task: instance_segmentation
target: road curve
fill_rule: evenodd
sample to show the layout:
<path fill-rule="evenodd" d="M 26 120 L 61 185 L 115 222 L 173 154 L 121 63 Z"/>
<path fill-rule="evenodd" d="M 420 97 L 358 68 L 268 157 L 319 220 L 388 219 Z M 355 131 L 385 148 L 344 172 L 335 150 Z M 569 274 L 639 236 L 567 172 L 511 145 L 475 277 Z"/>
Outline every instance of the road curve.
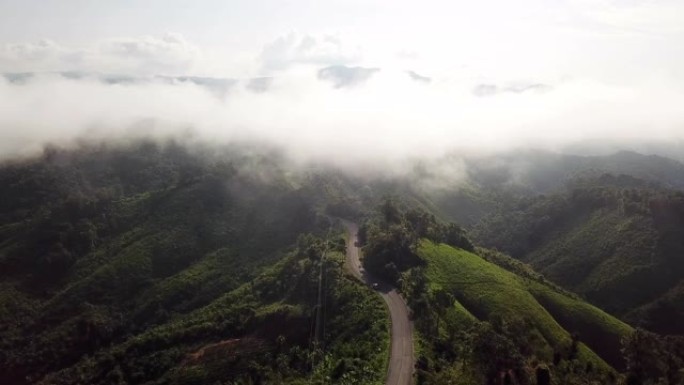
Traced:
<path fill-rule="evenodd" d="M 360 256 L 360 249 L 356 245 L 358 233 L 358 226 L 354 223 L 347 221 L 343 221 L 348 233 L 346 261 L 347 268 L 356 278 L 369 285 L 378 281 L 379 285 L 376 290 L 384 300 L 389 308 L 391 323 L 391 352 L 387 376 L 386 385 L 411 385 L 414 365 L 413 340 L 413 333 L 412 326 L 409 316 L 409 310 L 404 300 L 394 287 L 382 283 L 374 278 L 366 271 L 361 269 Z"/>

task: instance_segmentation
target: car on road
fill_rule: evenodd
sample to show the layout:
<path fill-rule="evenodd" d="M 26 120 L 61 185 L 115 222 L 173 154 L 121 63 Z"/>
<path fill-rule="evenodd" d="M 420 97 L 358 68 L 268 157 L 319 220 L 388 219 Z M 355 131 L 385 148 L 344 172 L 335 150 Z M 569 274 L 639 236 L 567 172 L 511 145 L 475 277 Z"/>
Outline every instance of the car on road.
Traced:
<path fill-rule="evenodd" d="M 371 286 L 372 288 L 377 290 L 379 288 L 379 284 L 375 282 L 371 284 Z"/>

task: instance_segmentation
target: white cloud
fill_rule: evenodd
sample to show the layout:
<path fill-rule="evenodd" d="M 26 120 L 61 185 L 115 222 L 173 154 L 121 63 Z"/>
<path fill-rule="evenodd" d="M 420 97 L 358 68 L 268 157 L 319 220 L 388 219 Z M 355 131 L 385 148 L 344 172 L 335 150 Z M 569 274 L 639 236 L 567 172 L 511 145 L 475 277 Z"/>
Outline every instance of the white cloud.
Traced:
<path fill-rule="evenodd" d="M 54 56 L 65 50 L 54 42 L 46 39 L 35 43 L 30 43 L 8 44 L 5 49 L 8 56 L 16 60 L 44 60 L 45 58 Z"/>
<path fill-rule="evenodd" d="M 474 96 L 483 97 L 492 96 L 503 93 L 510 93 L 519 94 L 529 92 L 543 93 L 553 90 L 553 87 L 549 85 L 541 83 L 530 83 L 518 82 L 502 86 L 501 85 L 485 83 L 479 84 L 474 87 L 472 91 Z"/>
<path fill-rule="evenodd" d="M 197 60 L 200 53 L 198 48 L 191 44 L 180 34 L 169 33 L 161 37 L 148 36 L 136 38 L 113 39 L 100 43 L 98 51 L 109 64 L 113 60 L 123 67 L 125 72 L 145 72 L 151 74 L 183 74 L 192 68 L 193 63 Z"/>
<path fill-rule="evenodd" d="M 42 40 L 36 43 L 12 43 L 0 48 L 0 72 L 57 72 L 62 71 L 107 73 L 136 75 L 183 74 L 190 72 L 201 57 L 201 51 L 179 34 L 169 33 L 160 37 L 148 36 L 129 38 L 107 39 L 86 47 L 65 46 L 49 40 Z"/>
<path fill-rule="evenodd" d="M 361 85 L 367 81 L 376 73 L 380 71 L 380 68 L 349 67 L 340 65 L 336 65 L 323 68 L 318 71 L 318 77 L 319 79 L 332 82 L 335 88 L 339 88 L 357 86 Z"/>
<path fill-rule="evenodd" d="M 228 141 L 238 138 L 262 139 L 280 144 L 303 157 L 344 159 L 436 154 L 455 147 L 502 148 L 532 144 L 536 146 L 559 146 L 582 139 L 684 139 L 684 59 L 683 2 L 674 0 L 576 0 L 507 2 L 500 0 L 442 2 L 430 0 L 418 7 L 410 1 L 354 1 L 279 3 L 278 12 L 263 12 L 263 3 L 242 3 L 246 13 L 232 12 L 235 5 L 222 4 L 223 13 L 201 4 L 176 13 L 174 20 L 141 18 L 134 29 L 117 12 L 102 14 L 102 29 L 89 40 L 82 30 L 99 28 L 84 12 L 84 24 L 68 29 L 66 20 L 50 15 L 26 28 L 27 39 L 45 35 L 55 39 L 0 45 L 0 72 L 49 72 L 68 71 L 135 76 L 164 75 L 195 75 L 240 78 L 235 87 L 225 79 L 220 92 L 212 93 L 192 82 L 105 84 L 94 77 L 72 80 L 55 77 L 38 77 L 11 84 L 0 79 L 0 148 L 2 154 L 36 148 L 47 141 L 70 142 L 81 135 L 120 136 L 147 126 L 164 136 L 189 127 L 208 140 Z M 132 30 L 145 34 L 175 29 L 192 33 L 192 42 L 177 34 L 113 38 L 103 36 L 125 36 Z M 227 20 L 205 29 L 207 17 L 225 15 Z M 292 24 L 310 33 L 277 35 Z M 152 14 L 167 8 L 166 3 L 145 8 Z"/>
<path fill-rule="evenodd" d="M 405 71 L 411 79 L 418 82 L 426 83 L 426 84 L 431 82 L 432 80 L 430 77 L 424 76 L 412 70 Z"/>
<path fill-rule="evenodd" d="M 681 19 L 684 14 L 684 5 L 680 1 L 666 0 L 655 1 L 649 0 L 626 1 L 622 0 L 573 0 L 569 3 L 585 18 L 607 28 L 633 34 L 649 34 L 664 35 L 680 33 L 684 33 L 684 24 Z"/>
<path fill-rule="evenodd" d="M 260 56 L 264 69 L 269 70 L 281 70 L 286 69 L 295 64 L 334 65 L 341 65 L 350 64 L 358 61 L 362 57 L 360 47 L 351 47 L 344 44 L 339 37 L 331 35 L 314 36 L 310 35 L 301 35 L 293 32 L 278 38 L 272 42 L 264 46 Z"/>
<path fill-rule="evenodd" d="M 355 87 L 337 89 L 319 80 L 315 70 L 304 72 L 293 69 L 271 79 L 264 92 L 255 92 L 247 87 L 233 87 L 222 97 L 193 82 L 168 83 L 158 82 L 107 84 L 91 78 L 74 79 L 52 76 L 38 76 L 19 83 L 0 82 L 0 155 L 5 157 L 37 150 L 47 142 L 72 143 L 82 137 L 108 139 L 139 135 L 166 136 L 192 132 L 198 140 L 220 143 L 241 140 L 256 140 L 283 146 L 295 157 L 356 165 L 361 161 L 393 162 L 408 157 L 434 157 L 453 150 L 500 150 L 523 146 L 553 148 L 584 140 L 684 140 L 684 112 L 680 105 L 684 92 L 658 82 L 619 86 L 578 79 L 557 83 L 551 92 L 503 92 L 492 98 L 477 98 L 470 93 L 477 83 L 458 84 L 437 82 L 428 87 L 411 79 L 404 71 L 383 70 L 374 74 L 371 80 Z"/>
<path fill-rule="evenodd" d="M 76 52 L 62 46 L 51 40 L 46 39 L 33 43 L 12 43 L 0 48 L 0 70 L 6 72 L 20 72 L 43 71 L 63 66 L 67 62 L 72 61 L 79 56 Z"/>

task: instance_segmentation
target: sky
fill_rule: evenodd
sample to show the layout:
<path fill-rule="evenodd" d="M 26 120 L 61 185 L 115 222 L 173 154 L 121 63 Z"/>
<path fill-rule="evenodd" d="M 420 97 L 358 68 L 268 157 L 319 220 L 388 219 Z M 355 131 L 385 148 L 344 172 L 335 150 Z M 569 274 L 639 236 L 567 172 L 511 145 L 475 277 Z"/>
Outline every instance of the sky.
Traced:
<path fill-rule="evenodd" d="M 67 143 L 83 136 L 106 138 L 134 133 L 173 135 L 190 132 L 207 140 L 263 139 L 286 146 L 294 153 L 320 157 L 418 156 L 465 148 L 501 149 L 516 146 L 560 147 L 580 141 L 602 140 L 683 142 L 684 138 L 684 2 L 672 0 L 587 0 L 387 1 L 371 0 L 291 1 L 69 0 L 56 1 L 0 0 L 0 73 L 37 73 L 22 82 L 0 77 L 0 157 L 36 150 L 47 142 Z M 160 77 L 190 76 L 232 79 L 218 87 L 193 82 L 160 81 Z M 102 81 L 115 75 L 137 79 L 125 84 Z M 57 74 L 78 72 L 77 78 Z"/>

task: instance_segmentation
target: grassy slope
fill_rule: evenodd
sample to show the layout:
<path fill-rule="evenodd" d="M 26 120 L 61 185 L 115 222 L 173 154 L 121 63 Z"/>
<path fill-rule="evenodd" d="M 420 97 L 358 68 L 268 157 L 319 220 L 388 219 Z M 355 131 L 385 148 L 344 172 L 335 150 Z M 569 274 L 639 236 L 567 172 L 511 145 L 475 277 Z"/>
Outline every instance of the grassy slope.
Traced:
<path fill-rule="evenodd" d="M 503 251 L 530 264 L 546 277 L 572 291 L 581 294 L 590 302 L 631 323 L 657 332 L 677 334 L 682 333 L 684 308 L 681 301 L 671 300 L 677 298 L 684 266 L 680 257 L 684 251 L 684 199 L 680 192 L 653 187 L 635 178 L 607 175 L 600 178 L 579 181 L 576 186 L 555 194 L 522 199 L 497 213 L 486 218 L 471 231 L 476 243 Z"/>
<path fill-rule="evenodd" d="M 529 326 L 531 333 L 536 333 L 544 339 L 538 341 L 540 350 L 549 356 L 543 358 L 548 360 L 555 347 L 571 345 L 571 333 L 576 332 L 590 347 L 580 344 L 579 358 L 594 363 L 596 367 L 605 367 L 606 362 L 617 369 L 622 369 L 624 365 L 618 348 L 620 338 L 632 330 L 629 326 L 594 307 L 579 300 L 560 293 L 541 283 L 520 277 L 484 260 L 477 255 L 445 245 L 438 245 L 423 240 L 418 251 L 419 255 L 427 261 L 427 274 L 432 286 L 448 290 L 471 313 L 481 320 L 486 320 L 496 316 L 504 318 L 521 320 Z"/>

